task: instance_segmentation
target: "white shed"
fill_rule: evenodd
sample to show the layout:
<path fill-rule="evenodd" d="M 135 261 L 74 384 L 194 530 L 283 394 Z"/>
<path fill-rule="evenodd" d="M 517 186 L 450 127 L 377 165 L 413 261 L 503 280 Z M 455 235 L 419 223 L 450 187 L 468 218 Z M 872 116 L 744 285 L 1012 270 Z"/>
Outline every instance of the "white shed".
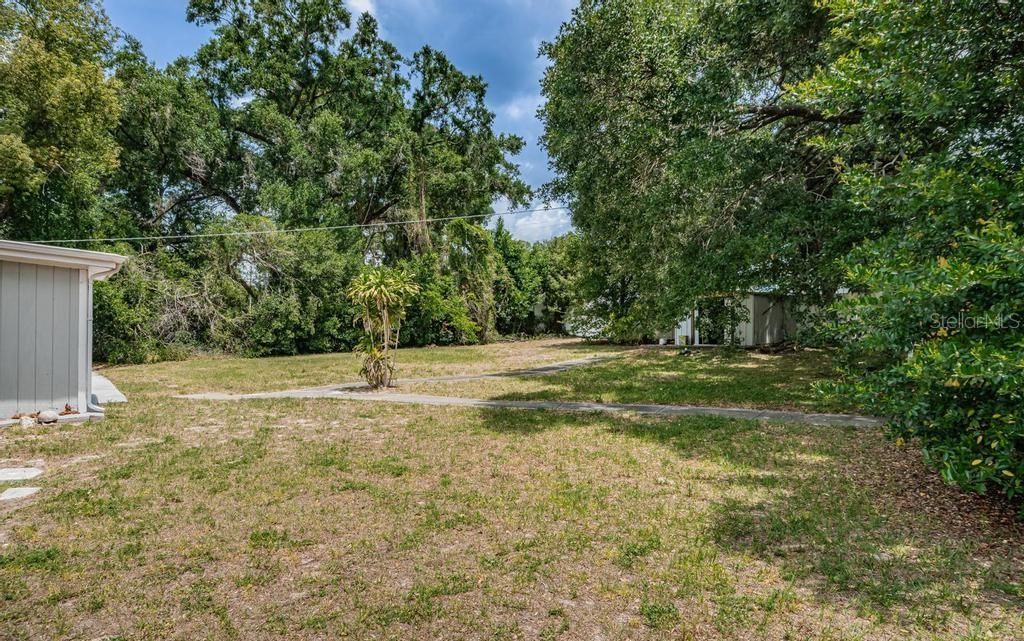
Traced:
<path fill-rule="evenodd" d="M 796 335 L 797 327 L 789 302 L 784 298 L 764 292 L 755 292 L 741 296 L 737 302 L 745 308 L 744 319 L 735 328 L 735 345 L 746 347 L 770 345 L 793 339 Z M 701 336 L 698 319 L 700 312 L 699 308 L 692 311 L 680 321 L 672 334 L 676 345 L 718 345 L 726 342 L 724 336 Z"/>
<path fill-rule="evenodd" d="M 60 411 L 67 405 L 84 416 L 99 414 L 103 410 L 91 402 L 92 320 L 92 281 L 109 277 L 119 270 L 126 258 L 119 255 L 29 243 L 0 240 L 0 424 L 17 413 L 30 413 L 50 409 Z"/>

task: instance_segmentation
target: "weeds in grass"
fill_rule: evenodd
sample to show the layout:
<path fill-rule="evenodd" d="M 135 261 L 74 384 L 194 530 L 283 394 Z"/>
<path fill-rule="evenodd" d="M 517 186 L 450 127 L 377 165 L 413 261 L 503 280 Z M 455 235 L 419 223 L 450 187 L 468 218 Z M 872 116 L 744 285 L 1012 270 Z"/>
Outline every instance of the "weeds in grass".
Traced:
<path fill-rule="evenodd" d="M 403 477 L 409 470 L 409 466 L 396 457 L 392 456 L 370 461 L 367 465 L 367 469 L 372 472 L 378 474 L 387 475 L 393 477 Z"/>
<path fill-rule="evenodd" d="M 439 597 L 461 594 L 469 591 L 472 586 L 469 580 L 461 575 L 440 575 L 430 582 L 414 586 L 399 603 L 387 604 L 377 607 L 370 616 L 372 622 L 381 627 L 387 627 L 395 623 L 414 624 L 435 618 L 441 611 L 441 606 L 438 602 Z"/>
<path fill-rule="evenodd" d="M 343 447 L 332 443 L 323 446 L 317 447 L 310 458 L 311 465 L 322 468 L 327 468 L 333 471 L 348 471 L 351 466 L 349 459 L 347 450 Z"/>
<path fill-rule="evenodd" d="M 693 417 L 668 420 L 559 413 L 393 407 L 318 399 L 277 399 L 231 404 L 187 403 L 170 399 L 151 382 L 171 369 L 116 369 L 132 402 L 111 408 L 106 422 L 44 432 L 9 428 L 0 440 L 0 456 L 13 461 L 45 456 L 48 472 L 39 498 L 0 513 L 0 638 L 247 638 L 270 634 L 280 638 L 589 638 L 598 634 L 634 639 L 835 638 L 1024 639 L 1023 534 L 981 509 L 983 499 L 942 494 L 912 454 L 893 450 L 878 432 Z M 246 361 L 246 368 L 273 367 L 283 372 L 280 387 L 307 380 L 284 360 Z M 202 361 L 209 381 L 232 380 L 234 361 L 225 358 L 226 372 Z M 459 366 L 449 352 L 438 349 L 431 362 Z M 180 385 L 196 384 L 200 376 L 190 371 Z M 274 379 L 268 372 L 253 371 L 253 381 Z M 679 376 L 711 373 L 680 369 Z M 482 360 L 466 367 L 495 368 Z"/>
<path fill-rule="evenodd" d="M 62 552 L 56 547 L 35 548 L 17 547 L 10 551 L 0 554 L 0 569 L 31 570 L 57 571 L 60 567 L 62 562 Z"/>
<path fill-rule="evenodd" d="M 123 496 L 115 486 L 104 485 L 99 487 L 83 488 L 61 491 L 47 502 L 47 511 L 64 519 L 71 520 L 81 517 L 116 517 L 129 510 L 135 506 L 135 502 Z"/>
<path fill-rule="evenodd" d="M 669 602 L 650 601 L 645 599 L 641 602 L 639 611 L 646 625 L 657 630 L 664 630 L 673 627 L 680 619 L 680 615 L 676 606 Z"/>
<path fill-rule="evenodd" d="M 648 529 L 639 531 L 619 545 L 618 552 L 615 560 L 616 564 L 625 569 L 632 569 L 636 562 L 661 547 L 661 539 L 656 531 Z"/>

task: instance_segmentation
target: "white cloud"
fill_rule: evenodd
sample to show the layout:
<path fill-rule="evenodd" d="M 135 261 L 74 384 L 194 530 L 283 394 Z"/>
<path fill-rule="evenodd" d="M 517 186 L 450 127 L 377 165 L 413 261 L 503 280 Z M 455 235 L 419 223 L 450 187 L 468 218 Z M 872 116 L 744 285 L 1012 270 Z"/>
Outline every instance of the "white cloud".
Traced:
<path fill-rule="evenodd" d="M 522 214 L 503 217 L 505 225 L 513 237 L 529 242 L 543 241 L 565 233 L 571 230 L 571 219 L 568 210 L 543 210 Z"/>
<path fill-rule="evenodd" d="M 543 98 L 539 93 L 519 96 L 499 106 L 498 111 L 500 115 L 513 122 L 521 122 L 530 119 L 534 119 L 538 109 L 543 103 Z"/>
<path fill-rule="evenodd" d="M 353 15 L 360 15 L 363 13 L 369 13 L 376 16 L 376 8 L 374 4 L 374 0 L 348 0 L 347 3 Z"/>

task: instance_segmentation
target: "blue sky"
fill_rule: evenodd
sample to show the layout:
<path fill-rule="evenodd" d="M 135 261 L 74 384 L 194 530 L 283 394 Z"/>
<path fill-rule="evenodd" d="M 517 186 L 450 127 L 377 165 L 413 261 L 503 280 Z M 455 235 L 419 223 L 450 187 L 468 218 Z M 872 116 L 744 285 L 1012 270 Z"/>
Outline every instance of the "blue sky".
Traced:
<path fill-rule="evenodd" d="M 540 42 L 554 38 L 562 22 L 567 20 L 576 1 L 570 0 L 345 0 L 345 4 L 355 13 L 369 11 L 378 19 L 383 35 L 408 56 L 426 43 L 445 52 L 461 70 L 482 76 L 489 84 L 488 103 L 496 114 L 498 130 L 521 135 L 527 142 L 527 147 L 517 159 L 526 182 L 537 188 L 550 178 L 546 154 L 537 144 L 542 128 L 534 113 L 540 104 L 539 84 L 546 62 L 537 55 Z M 209 31 L 185 22 L 186 0 L 105 0 L 106 9 L 113 23 L 140 40 L 148 56 L 161 66 L 182 55 L 192 54 L 209 36 Z M 525 240 L 541 240 L 566 232 L 570 226 L 568 213 L 560 212 L 542 212 L 506 217 L 506 224 L 513 234 Z M 503 211 L 503 203 L 495 206 Z"/>

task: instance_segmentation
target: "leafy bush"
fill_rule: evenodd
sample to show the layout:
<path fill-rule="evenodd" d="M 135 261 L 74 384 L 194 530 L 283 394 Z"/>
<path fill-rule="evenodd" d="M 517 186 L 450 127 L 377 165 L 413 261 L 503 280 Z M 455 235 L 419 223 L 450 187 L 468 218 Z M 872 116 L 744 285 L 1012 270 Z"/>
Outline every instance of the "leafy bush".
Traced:
<path fill-rule="evenodd" d="M 851 222 L 850 230 L 865 237 L 843 263 L 853 294 L 838 304 L 834 335 L 840 345 L 847 390 L 868 409 L 890 418 L 895 435 L 920 440 L 927 458 L 948 481 L 979 492 L 994 491 L 1018 498 L 1024 473 L 1024 399 L 1024 332 L 1020 331 L 1024 304 L 1024 160 L 1024 87 L 1018 26 L 1024 17 L 1021 4 L 924 1 L 912 3 L 886 2 L 830 3 L 833 52 L 851 49 L 796 88 L 794 97 L 833 114 L 851 114 L 856 122 L 810 142 L 819 154 L 833 159 L 841 173 L 832 197 Z"/>
<path fill-rule="evenodd" d="M 96 360 L 114 363 L 140 363 L 184 358 L 203 340 L 209 321 L 209 312 L 189 280 L 173 277 L 184 268 L 174 257 L 161 253 L 134 256 L 111 280 L 96 283 L 94 289 L 94 356 Z"/>
<path fill-rule="evenodd" d="M 325 352 L 351 348 L 358 341 L 358 335 L 349 322 L 356 310 L 341 293 L 361 266 L 361 257 L 349 252 L 340 252 L 329 234 L 318 232 L 294 235 L 248 238 L 217 249 L 215 261 L 224 265 L 225 280 L 242 302 L 234 304 L 235 314 L 221 320 L 221 348 L 254 356 Z"/>
<path fill-rule="evenodd" d="M 458 291 L 454 278 L 439 271 L 436 256 L 428 254 L 403 263 L 403 267 L 410 272 L 419 287 L 419 291 L 411 297 L 403 327 L 405 344 L 415 346 L 465 344 L 475 343 L 477 339 L 477 327 L 470 316 L 468 307 Z"/>
<path fill-rule="evenodd" d="M 836 305 L 839 316 L 838 335 L 848 340 L 842 359 L 849 383 L 841 387 L 865 407 L 891 418 L 890 428 L 900 437 L 919 439 L 929 462 L 939 469 L 944 479 L 980 493 L 992 487 L 1012 498 L 1021 494 L 1024 463 L 1024 338 L 1021 331 L 1024 308 L 1024 236 L 1010 223 L 988 221 L 977 231 L 962 231 L 950 237 L 947 255 L 939 255 L 929 262 L 911 261 L 906 250 L 921 240 L 889 239 L 866 247 L 858 256 L 868 262 L 851 267 L 851 279 L 866 291 Z"/>
<path fill-rule="evenodd" d="M 494 284 L 495 316 L 495 325 L 498 332 L 504 335 L 520 335 L 535 332 L 539 320 L 535 311 L 541 300 L 541 277 L 534 262 L 537 255 L 530 248 L 528 244 L 512 237 L 500 218 L 493 234 L 495 251 L 498 264 Z"/>

